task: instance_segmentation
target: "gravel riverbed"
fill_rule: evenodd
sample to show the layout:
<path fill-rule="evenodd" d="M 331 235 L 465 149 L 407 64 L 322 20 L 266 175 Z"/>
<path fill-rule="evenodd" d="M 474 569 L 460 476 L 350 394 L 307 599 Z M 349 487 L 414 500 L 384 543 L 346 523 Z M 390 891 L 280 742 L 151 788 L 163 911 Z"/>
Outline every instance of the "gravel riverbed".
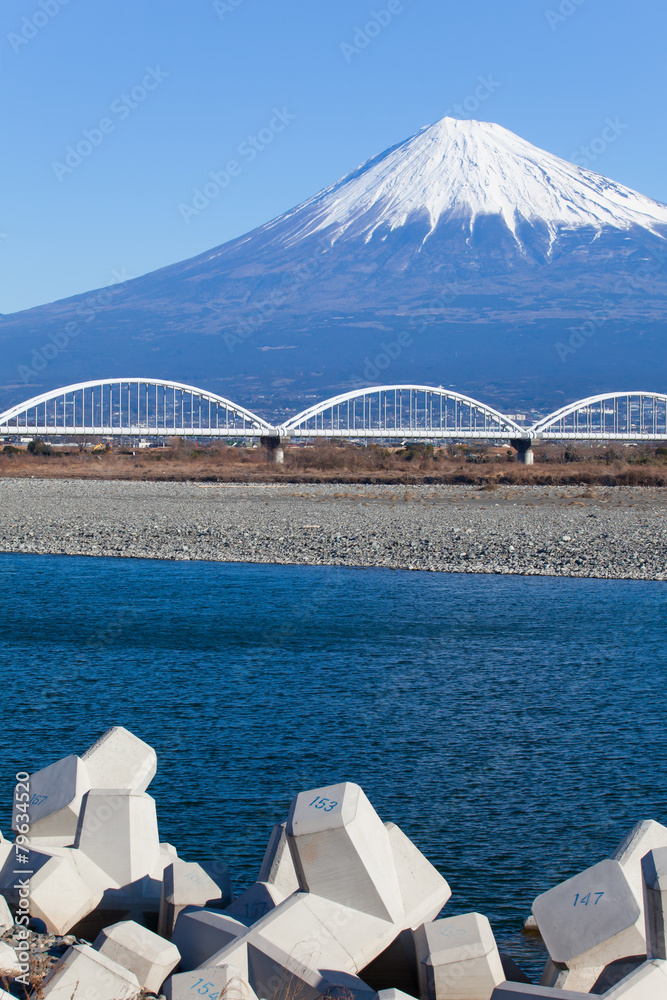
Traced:
<path fill-rule="evenodd" d="M 1 479 L 0 552 L 11 552 L 321 565 L 376 566 L 420 570 L 663 580 L 667 578 L 667 489 L 643 487 L 448 486 L 344 485 L 262 485 L 20 479 Z"/>

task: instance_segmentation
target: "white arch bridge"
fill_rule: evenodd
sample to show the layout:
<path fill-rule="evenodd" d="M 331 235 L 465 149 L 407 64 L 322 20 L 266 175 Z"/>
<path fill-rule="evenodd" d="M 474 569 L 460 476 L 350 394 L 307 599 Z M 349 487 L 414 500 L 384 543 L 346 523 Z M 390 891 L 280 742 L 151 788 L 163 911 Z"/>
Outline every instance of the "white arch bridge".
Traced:
<path fill-rule="evenodd" d="M 284 423 L 273 425 L 243 406 L 215 393 L 179 382 L 160 379 L 130 378 L 87 381 L 61 387 L 31 398 L 0 413 L 0 435 L 118 437 L 260 439 L 274 451 L 290 439 L 342 438 L 355 440 L 412 441 L 477 440 L 510 442 L 518 451 L 521 460 L 532 461 L 531 445 L 538 440 L 619 441 L 667 441 L 667 394 L 646 392 L 605 393 L 573 402 L 526 427 L 492 407 L 465 395 L 438 387 L 415 385 L 395 385 L 371 387 L 340 394 L 303 410 Z"/>

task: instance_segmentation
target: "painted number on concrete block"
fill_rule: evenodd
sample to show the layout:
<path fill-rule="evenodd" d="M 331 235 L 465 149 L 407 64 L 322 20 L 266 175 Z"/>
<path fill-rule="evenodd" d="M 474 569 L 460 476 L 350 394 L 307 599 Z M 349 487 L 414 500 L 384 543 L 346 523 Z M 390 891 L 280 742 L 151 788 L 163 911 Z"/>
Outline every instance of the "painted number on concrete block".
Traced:
<path fill-rule="evenodd" d="M 190 988 L 190 990 L 196 990 L 198 994 L 207 995 L 210 1000 L 219 1000 L 220 992 L 222 991 L 216 991 L 216 988 L 214 984 L 209 982 L 205 982 L 204 979 L 198 979 Z M 217 992 L 211 992 L 212 990 Z"/>
<path fill-rule="evenodd" d="M 309 804 L 318 809 L 322 809 L 325 811 L 332 811 L 336 807 L 338 803 L 337 801 L 318 796 Z"/>
<path fill-rule="evenodd" d="M 573 905 L 575 908 L 578 904 L 588 906 L 592 896 L 594 897 L 594 901 L 592 905 L 597 905 L 604 894 L 604 892 L 589 893 L 585 894 L 587 895 L 576 894 Z"/>

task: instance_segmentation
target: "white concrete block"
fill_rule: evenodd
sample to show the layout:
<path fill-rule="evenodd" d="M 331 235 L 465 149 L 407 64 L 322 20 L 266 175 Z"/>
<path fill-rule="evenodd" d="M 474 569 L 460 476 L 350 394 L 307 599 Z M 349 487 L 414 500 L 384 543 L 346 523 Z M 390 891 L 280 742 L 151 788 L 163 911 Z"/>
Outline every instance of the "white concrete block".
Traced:
<path fill-rule="evenodd" d="M 360 979 L 358 974 L 376 959 L 402 932 L 437 914 L 451 894 L 447 883 L 395 825 L 382 823 L 358 785 L 342 784 L 301 794 L 292 804 L 286 830 L 299 881 L 305 891 L 294 892 L 263 915 L 250 910 L 256 894 L 262 903 L 270 891 L 270 903 L 277 903 L 275 883 L 255 884 L 226 910 L 250 925 L 245 933 L 225 943 L 218 952 L 205 956 L 205 966 L 233 964 L 246 971 L 253 990 L 271 1000 L 289 979 L 292 987 L 304 992 L 304 1000 L 343 987 L 353 996 L 370 997 L 374 990 Z M 277 858 L 280 835 L 276 832 L 263 872 L 271 874 L 271 866 Z"/>
<path fill-rule="evenodd" d="M 376 1000 L 376 993 L 356 976 L 328 965 L 320 969 L 314 966 L 305 965 L 298 956 L 286 955 L 278 948 L 274 948 L 267 943 L 261 949 L 250 943 L 247 948 L 247 975 L 251 986 L 258 997 L 263 997 L 267 1000 L 286 1000 L 297 997 L 301 1000 L 320 1000 L 324 997 L 345 1000 Z M 237 962 L 243 970 L 243 957 L 237 948 Z"/>
<path fill-rule="evenodd" d="M 667 959 L 667 929 L 666 925 L 667 911 L 667 848 L 663 847 L 648 852 L 641 862 L 644 886 L 645 909 L 646 946 L 648 959 Z"/>
<path fill-rule="evenodd" d="M 89 774 L 92 788 L 117 789 L 124 789 L 139 793 L 145 792 L 155 775 L 157 768 L 157 757 L 154 749 L 123 727 L 113 727 L 103 734 L 82 756 Z"/>
<path fill-rule="evenodd" d="M 287 896 L 279 886 L 273 883 L 256 882 L 246 890 L 229 906 L 224 911 L 249 926 L 261 918 L 285 900 Z"/>
<path fill-rule="evenodd" d="M 101 901 L 108 880 L 100 869 L 86 857 L 71 849 L 64 849 L 62 854 L 51 859 L 32 876 L 30 886 L 30 913 L 43 921 L 49 933 L 66 934 L 80 921 L 93 911 Z"/>
<path fill-rule="evenodd" d="M 361 788 L 352 782 L 301 792 L 292 803 L 287 823 L 287 832 L 295 868 L 302 889 L 390 921 L 400 921 L 403 910 L 401 894 L 388 832 Z"/>
<path fill-rule="evenodd" d="M 396 933 L 393 925 L 363 912 L 344 907 L 312 894 L 293 894 L 281 905 L 251 927 L 245 939 L 248 943 L 271 954 L 279 952 L 314 970 L 322 969 L 343 971 L 356 974 L 389 943 L 388 939 Z M 210 964 L 218 964 L 213 959 Z"/>
<path fill-rule="evenodd" d="M 77 945 L 70 948 L 45 978 L 42 989 L 42 995 L 50 1000 L 129 1000 L 136 997 L 140 989 L 139 982 L 134 974 L 109 958 L 100 954 L 89 945 Z"/>
<path fill-rule="evenodd" d="M 27 782 L 17 784 L 14 794 L 13 830 L 24 832 L 23 825 L 26 819 L 29 825 L 29 835 L 32 846 L 70 846 L 74 843 L 83 795 L 91 786 L 86 767 L 78 757 L 71 755 L 31 775 Z M 29 785 L 29 793 L 24 789 Z"/>
<path fill-rule="evenodd" d="M 295 893 L 245 931 L 245 935 L 237 938 L 204 961 L 206 966 L 234 964 L 241 970 L 258 996 L 273 1000 L 283 1000 L 284 996 L 299 996 L 300 1000 L 312 1000 L 323 995 L 356 997 L 368 1000 L 375 997 L 374 991 L 358 977 L 357 973 L 397 935 L 395 925 L 370 915 L 308 893 Z M 185 915 L 185 910 L 176 925 L 175 939 Z"/>
<path fill-rule="evenodd" d="M 491 1000 L 551 1000 L 583 1000 L 590 999 L 589 994 L 576 991 L 556 989 L 537 985 L 509 982 L 505 982 L 495 988 L 491 996 Z"/>
<path fill-rule="evenodd" d="M 247 930 L 246 925 L 226 913 L 192 907 L 181 911 L 177 918 L 171 940 L 177 947 L 181 955 L 181 967 L 185 970 L 190 970 L 207 965 L 210 958 L 231 943 L 243 938 Z"/>
<path fill-rule="evenodd" d="M 285 822 L 274 825 L 258 876 L 257 881 L 275 885 L 286 897 L 300 888 L 299 882 L 290 851 Z"/>
<path fill-rule="evenodd" d="M 102 898 L 108 878 L 93 862 L 72 848 L 43 848 L 37 849 L 25 849 L 26 864 L 19 866 L 11 857 L 0 873 L 0 882 L 3 892 L 14 908 L 18 908 L 20 895 L 18 886 L 29 887 L 29 911 L 32 917 L 42 920 L 50 933 L 65 934 L 82 919 L 94 910 Z M 26 874 L 14 874 L 19 870 Z"/>
<path fill-rule="evenodd" d="M 159 918 L 158 931 L 163 937 L 170 938 L 178 915 L 186 907 L 195 905 L 204 907 L 218 902 L 222 903 L 219 887 L 197 863 L 188 863 L 179 859 L 171 863 L 164 869 Z"/>
<path fill-rule="evenodd" d="M 487 918 L 476 912 L 426 923 L 415 931 L 415 942 L 417 950 L 420 995 L 423 1000 L 489 1000 L 494 988 L 505 980 L 502 964 L 491 927 Z"/>
<path fill-rule="evenodd" d="M 360 985 L 356 977 L 396 936 L 396 926 L 371 915 L 308 893 L 291 894 L 281 905 L 247 929 L 245 934 L 206 959 L 205 965 L 234 964 L 243 969 L 247 964 L 250 984 L 258 995 L 269 998 L 267 981 L 284 984 L 285 977 L 297 976 L 301 988 L 311 995 L 310 990 L 325 992 L 332 986 L 333 976 L 342 977 L 355 994 L 373 992 L 366 984 Z"/>
<path fill-rule="evenodd" d="M 642 858 L 651 850 L 662 848 L 667 848 L 667 827 L 653 820 L 643 820 L 632 829 L 612 855 L 612 859 L 618 861 L 622 868 L 640 907 L 640 927 L 644 917 L 644 893 L 642 875 Z"/>
<path fill-rule="evenodd" d="M 0 896 L 0 932 L 13 928 L 14 923 L 14 919 L 10 909 L 4 896 Z"/>
<path fill-rule="evenodd" d="M 15 844 L 7 840 L 0 832 L 0 872 L 7 861 L 15 856 L 16 847 Z"/>
<path fill-rule="evenodd" d="M 19 855 L 12 851 L 0 870 L 0 891 L 14 910 L 19 902 L 18 886 L 25 887 L 30 876 L 23 876 L 17 873 L 25 869 L 35 873 L 53 856 L 54 849 L 41 848 L 37 850 L 22 847 Z M 62 849 L 57 849 L 59 854 Z"/>
<path fill-rule="evenodd" d="M 641 859 L 651 850 L 667 846 L 667 827 L 653 820 L 644 820 L 634 826 L 611 856 L 612 860 L 618 861 L 625 873 L 631 886 L 640 898 L 642 894 Z"/>
<path fill-rule="evenodd" d="M 415 1000 L 415 998 L 399 989 L 391 988 L 383 990 L 377 992 L 378 1000 Z"/>
<path fill-rule="evenodd" d="M 21 972 L 21 965 L 17 956 L 15 949 L 5 942 L 0 942 L 0 975 L 9 976 L 19 975 Z"/>
<path fill-rule="evenodd" d="M 654 959 L 646 962 L 615 986 L 604 994 L 605 1000 L 667 1000 L 667 962 Z"/>
<path fill-rule="evenodd" d="M 153 932 L 133 921 L 129 920 L 117 923 L 105 928 L 95 940 L 94 947 L 100 954 L 116 962 L 133 973 L 137 978 L 142 988 L 154 993 L 159 993 L 163 984 L 180 962 L 180 954 L 176 946 Z"/>
<path fill-rule="evenodd" d="M 150 874 L 158 864 L 160 853 L 155 803 L 151 796 L 122 789 L 101 789 L 93 788 L 84 797 L 76 839 L 76 847 L 84 853 L 109 875 L 116 884 L 125 886 Z"/>
<path fill-rule="evenodd" d="M 396 868 L 404 911 L 403 926 L 415 928 L 424 923 L 435 919 L 451 896 L 451 890 L 447 882 L 398 826 L 392 823 L 385 823 L 388 834 Z"/>
<path fill-rule="evenodd" d="M 533 912 L 552 961 L 560 970 L 568 970 L 568 976 L 559 974 L 555 985 L 585 992 L 591 988 L 606 965 L 617 959 L 644 953 L 645 939 L 639 904 L 619 862 L 611 859 L 601 862 L 537 897 L 533 905 Z"/>
<path fill-rule="evenodd" d="M 167 1000 L 259 1000 L 238 967 L 230 965 L 213 967 L 203 967 L 196 970 L 173 975 L 164 985 L 164 994 Z"/>

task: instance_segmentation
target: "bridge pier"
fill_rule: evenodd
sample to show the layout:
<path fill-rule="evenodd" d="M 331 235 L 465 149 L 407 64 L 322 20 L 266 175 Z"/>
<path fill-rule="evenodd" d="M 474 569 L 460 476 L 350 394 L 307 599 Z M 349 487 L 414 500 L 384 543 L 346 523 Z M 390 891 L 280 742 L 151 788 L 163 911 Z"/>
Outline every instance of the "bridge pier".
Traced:
<path fill-rule="evenodd" d="M 284 446 L 289 443 L 289 437 L 282 437 L 278 435 L 268 435 L 260 437 L 260 444 L 267 449 L 267 463 L 281 465 L 284 463 Z"/>
<path fill-rule="evenodd" d="M 517 452 L 517 462 L 521 464 L 530 465 L 534 465 L 533 439 L 529 438 L 510 439 L 510 444 Z"/>

